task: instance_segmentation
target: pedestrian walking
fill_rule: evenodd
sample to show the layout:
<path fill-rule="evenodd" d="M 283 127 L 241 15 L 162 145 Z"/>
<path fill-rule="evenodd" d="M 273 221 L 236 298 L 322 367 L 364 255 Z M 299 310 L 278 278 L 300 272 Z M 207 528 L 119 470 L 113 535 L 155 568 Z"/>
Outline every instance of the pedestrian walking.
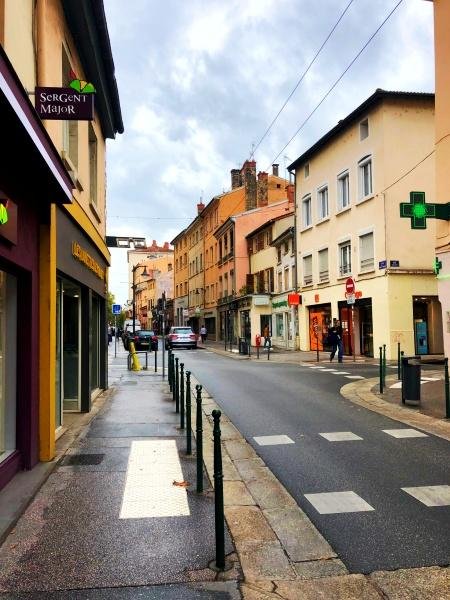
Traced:
<path fill-rule="evenodd" d="M 333 326 L 329 329 L 328 334 L 328 343 L 332 348 L 330 355 L 330 362 L 332 362 L 337 350 L 338 354 L 338 362 L 341 363 L 343 362 L 343 339 L 342 341 L 343 332 L 342 327 L 339 320 L 334 320 Z"/>
<path fill-rule="evenodd" d="M 267 344 L 270 349 L 271 345 L 270 330 L 268 325 L 266 325 L 263 330 L 264 343 L 263 347 L 265 348 Z"/>
<path fill-rule="evenodd" d="M 207 330 L 205 326 L 203 325 L 200 329 L 200 333 L 202 344 L 204 344 L 207 338 Z"/>

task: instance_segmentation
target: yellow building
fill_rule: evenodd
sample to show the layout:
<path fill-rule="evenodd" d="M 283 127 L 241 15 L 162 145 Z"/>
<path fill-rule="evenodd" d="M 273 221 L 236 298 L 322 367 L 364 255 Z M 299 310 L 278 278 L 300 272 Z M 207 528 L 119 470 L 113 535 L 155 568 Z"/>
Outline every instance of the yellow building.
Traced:
<path fill-rule="evenodd" d="M 435 221 L 429 220 L 426 230 L 411 230 L 410 219 L 400 218 L 400 203 L 409 201 L 411 191 L 423 191 L 427 199 L 434 199 L 434 95 L 430 94 L 377 91 L 288 167 L 295 172 L 298 282 L 302 298 L 299 314 L 300 347 L 304 350 L 322 348 L 323 337 L 333 319 L 340 319 L 343 325 L 345 354 L 378 355 L 378 347 L 386 344 L 387 358 L 396 358 L 398 341 L 406 354 L 429 354 L 442 352 L 441 308 L 437 296 L 437 284 L 433 269 L 434 257 Z M 351 277 L 355 282 L 355 296 L 346 299 L 346 282 Z"/>
<path fill-rule="evenodd" d="M 107 385 L 106 307 L 107 277 L 110 255 L 105 242 L 105 213 L 106 193 L 105 158 L 106 138 L 112 138 L 123 129 L 118 93 L 103 3 L 85 0 L 75 3 L 52 0 L 25 1 L 3 0 L 0 4 L 0 41 L 16 74 L 41 116 L 47 134 L 40 143 L 47 147 L 47 153 L 60 155 L 55 174 L 59 182 L 66 182 L 67 200 L 50 206 L 43 203 L 40 210 L 39 247 L 39 295 L 39 346 L 36 351 L 39 361 L 39 390 L 39 456 L 40 460 L 51 460 L 55 454 L 55 439 L 64 432 L 64 412 L 89 411 L 93 400 Z M 90 104 L 93 98 L 93 115 L 77 115 L 73 104 Z M 77 94 L 70 85 L 83 85 L 88 82 L 96 89 L 95 94 Z M 40 183 L 33 202 L 38 203 L 49 192 Z M 40 128 L 34 125 L 26 131 L 33 138 Z M 22 102 L 21 115 L 28 111 L 28 103 Z M 19 217 L 21 221 L 26 214 L 22 209 Z M 32 176 L 25 169 L 24 176 Z"/>
<path fill-rule="evenodd" d="M 194 332 L 198 333 L 203 322 L 204 316 L 204 252 L 203 223 L 200 214 L 204 208 L 204 204 L 200 203 L 197 205 L 198 215 L 186 230 L 188 243 L 188 271 L 189 275 L 188 282 L 188 323 Z"/>
<path fill-rule="evenodd" d="M 184 230 L 174 238 L 171 243 L 174 247 L 174 262 L 175 266 L 174 273 L 174 321 L 175 325 L 186 325 L 188 318 L 188 307 L 189 303 L 188 290 L 189 271 L 188 260 L 188 238 Z"/>

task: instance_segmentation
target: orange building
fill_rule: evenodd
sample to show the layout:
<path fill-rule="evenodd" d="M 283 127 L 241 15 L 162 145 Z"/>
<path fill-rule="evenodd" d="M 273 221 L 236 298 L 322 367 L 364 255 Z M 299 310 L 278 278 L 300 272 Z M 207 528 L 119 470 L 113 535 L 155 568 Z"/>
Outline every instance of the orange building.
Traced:
<path fill-rule="evenodd" d="M 185 229 L 174 238 L 171 242 L 174 247 L 174 261 L 175 265 L 174 274 L 174 319 L 175 325 L 184 325 L 187 323 L 189 302 L 188 289 L 189 272 L 188 261 L 188 237 Z"/>

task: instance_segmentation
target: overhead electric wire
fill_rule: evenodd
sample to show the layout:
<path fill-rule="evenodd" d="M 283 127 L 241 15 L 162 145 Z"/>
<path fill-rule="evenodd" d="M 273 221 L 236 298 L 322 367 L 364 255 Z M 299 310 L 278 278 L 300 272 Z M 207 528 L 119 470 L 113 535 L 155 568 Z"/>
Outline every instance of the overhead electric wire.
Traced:
<path fill-rule="evenodd" d="M 315 107 L 301 124 L 294 134 L 290 139 L 270 163 L 266 170 L 268 170 L 271 166 L 290 144 L 325 100 L 356 61 L 375 37 L 403 1 L 404 0 L 399 0 L 394 7 L 360 50 L 333 84 Z"/>
<path fill-rule="evenodd" d="M 354 0 L 350 0 L 320 47 L 297 82 L 295 86 L 264 133 L 252 151 L 252 156 L 266 137 L 293 95 L 307 74 L 330 38 L 350 7 Z"/>

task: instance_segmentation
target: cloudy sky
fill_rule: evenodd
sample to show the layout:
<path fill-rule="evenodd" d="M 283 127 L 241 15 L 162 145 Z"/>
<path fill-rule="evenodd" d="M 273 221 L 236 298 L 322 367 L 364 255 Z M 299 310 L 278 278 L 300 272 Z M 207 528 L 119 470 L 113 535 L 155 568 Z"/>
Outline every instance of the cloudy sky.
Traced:
<path fill-rule="evenodd" d="M 260 139 L 350 1 L 341 0 L 104 0 L 115 63 L 125 129 L 125 133 L 108 144 L 108 235 L 137 236 L 162 243 L 173 239 L 194 217 L 200 196 L 206 204 L 214 195 L 230 188 L 230 169 L 240 167 L 254 147 L 258 170 L 268 170 L 272 162 L 279 162 L 281 171 L 321 136 L 380 87 L 389 90 L 434 91 L 432 3 L 421 0 L 403 0 L 384 26 L 288 147 L 282 151 L 284 146 L 400 0 L 353 0 L 337 28 L 265 139 L 259 144 Z M 126 250 L 113 250 L 109 287 L 120 304 L 128 298 Z"/>

